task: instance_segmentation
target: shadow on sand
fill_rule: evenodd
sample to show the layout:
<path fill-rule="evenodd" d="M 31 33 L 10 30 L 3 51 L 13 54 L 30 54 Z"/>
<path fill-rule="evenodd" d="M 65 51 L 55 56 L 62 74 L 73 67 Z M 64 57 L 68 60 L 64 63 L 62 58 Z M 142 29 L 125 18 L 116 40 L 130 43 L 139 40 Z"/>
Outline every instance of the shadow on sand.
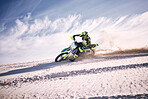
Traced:
<path fill-rule="evenodd" d="M 47 69 L 57 66 L 64 65 L 64 64 L 68 64 L 71 62 L 57 62 L 59 63 L 55 62 L 50 62 L 52 63 L 40 64 L 36 65 L 36 66 L 25 68 L 13 70 L 3 73 L 0 73 L 0 76 L 5 76 L 10 75 L 23 73 L 35 71 Z M 98 59 L 103 58 L 104 59 L 105 58 L 104 62 L 105 61 L 112 59 L 114 60 L 115 59 L 122 59 L 136 57 L 148 56 L 148 53 L 143 53 L 145 54 L 140 54 L 134 55 L 136 54 L 130 55 L 121 55 L 113 56 L 99 57 L 89 57 L 92 58 L 100 58 Z"/>
<path fill-rule="evenodd" d="M 57 62 L 59 63 L 55 62 L 50 62 L 52 63 L 40 64 L 36 65 L 36 66 L 25 68 L 13 70 L 3 73 L 0 73 L 0 76 L 4 76 L 16 74 L 29 72 L 41 70 L 47 69 L 57 66 L 67 64 L 70 62 L 59 62 L 61 63 Z"/>

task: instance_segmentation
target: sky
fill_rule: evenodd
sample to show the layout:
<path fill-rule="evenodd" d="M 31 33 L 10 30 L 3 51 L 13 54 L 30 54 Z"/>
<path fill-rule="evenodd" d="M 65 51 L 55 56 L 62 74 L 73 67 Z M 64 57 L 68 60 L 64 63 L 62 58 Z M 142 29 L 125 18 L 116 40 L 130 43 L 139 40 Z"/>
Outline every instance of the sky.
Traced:
<path fill-rule="evenodd" d="M 59 17 L 64 17 L 70 14 L 80 14 L 82 15 L 84 19 L 88 18 L 107 17 L 117 17 L 126 15 L 131 14 L 139 14 L 144 12 L 148 10 L 147 3 L 148 5 L 148 1 L 146 0 L 106 0 L 88 0 L 90 1 L 82 0 L 24 0 L 1 0 L 0 3 L 0 10 L 1 14 L 0 15 L 0 19 L 2 23 L 13 20 L 15 20 L 24 16 L 28 14 L 26 13 L 31 13 L 32 17 L 32 18 L 36 18 L 40 17 L 49 16 L 50 19 L 55 19 Z"/>
<path fill-rule="evenodd" d="M 71 44 L 71 40 L 69 39 L 71 35 L 78 34 L 86 30 L 90 32 L 93 42 L 102 44 L 102 49 L 106 48 L 106 46 L 111 46 L 110 50 L 115 49 L 125 49 L 126 47 L 124 43 L 120 44 L 119 38 L 124 39 L 116 36 L 123 35 L 121 36 L 131 40 L 131 38 L 134 39 L 139 36 L 143 39 L 138 39 L 139 42 L 143 42 L 147 43 L 144 37 L 148 36 L 147 31 L 148 21 L 147 23 L 148 0 L 86 0 L 27 0 L 0 0 L 0 64 L 4 64 L 20 62 L 33 61 L 37 60 L 48 59 L 56 57 L 62 48 L 63 48 Z M 146 44 L 142 43 L 139 44 L 135 43 L 131 43 L 128 48 L 135 48 L 147 46 Z M 103 35 L 107 36 L 111 41 L 105 42 L 105 36 L 103 39 Z M 126 32 L 131 34 L 130 38 L 125 36 Z M 123 45 L 117 47 L 118 44 Z M 100 38 L 95 37 L 99 35 Z M 100 42 L 96 42 L 100 39 Z M 122 33 L 117 33 L 119 31 Z"/>

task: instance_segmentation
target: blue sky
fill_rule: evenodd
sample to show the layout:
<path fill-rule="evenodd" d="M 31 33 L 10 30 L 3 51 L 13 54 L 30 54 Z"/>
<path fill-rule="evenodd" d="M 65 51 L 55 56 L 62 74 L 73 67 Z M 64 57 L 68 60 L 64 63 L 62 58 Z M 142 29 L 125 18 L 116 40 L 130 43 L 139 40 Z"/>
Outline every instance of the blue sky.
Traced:
<path fill-rule="evenodd" d="M 89 34 L 95 38 L 91 39 L 99 39 L 94 37 L 99 34 L 94 34 L 95 32 L 105 30 L 110 33 L 115 33 L 113 32 L 121 31 L 122 35 L 126 34 L 125 31 L 128 31 L 127 33 L 131 33 L 131 37 L 136 38 L 141 36 L 141 39 L 137 40 L 137 42 L 146 42 L 134 46 L 145 46 L 147 43 L 143 37 L 147 37 L 148 21 L 147 23 L 148 9 L 148 0 L 0 0 L 0 64 L 29 61 L 35 60 L 46 59 L 51 57 L 55 57 L 64 46 L 69 45 L 70 41 L 69 38 L 72 34 L 79 33 L 85 30 L 91 31 L 93 35 Z M 133 33 L 137 33 L 139 36 L 133 37 Z M 118 46 L 119 42 L 116 42 Z M 112 36 L 108 37 L 111 38 Z M 133 45 L 135 44 L 130 44 Z M 127 29 L 128 26 L 128 30 Z"/>
<path fill-rule="evenodd" d="M 83 15 L 83 18 L 94 18 L 102 16 L 109 17 L 117 17 L 126 15 L 131 14 L 138 14 L 148 11 L 148 6 L 147 8 L 148 2 L 148 0 L 1 0 L 0 3 L 0 13 L 1 11 L 0 18 L 1 22 L 14 20 L 18 18 L 27 14 L 27 13 L 31 13 L 33 17 L 42 17 L 47 15 L 48 16 L 52 19 L 55 19 L 59 17 L 63 17 L 68 15 L 71 14 L 79 14 Z"/>

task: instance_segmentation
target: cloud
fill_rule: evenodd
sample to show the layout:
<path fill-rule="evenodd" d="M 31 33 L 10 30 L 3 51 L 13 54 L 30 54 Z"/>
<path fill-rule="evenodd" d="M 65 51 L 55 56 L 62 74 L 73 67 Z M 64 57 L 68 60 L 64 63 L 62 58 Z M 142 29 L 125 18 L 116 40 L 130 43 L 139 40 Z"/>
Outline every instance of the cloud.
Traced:
<path fill-rule="evenodd" d="M 31 20 L 30 21 L 32 13 L 28 13 L 28 15 L 21 19 L 16 20 L 14 25 L 8 29 L 7 27 L 4 28 L 9 35 L 2 35 L 1 33 L 0 40 L 0 62 L 1 64 L 6 63 L 23 62 L 28 61 L 45 59 L 52 58 L 56 57 L 60 52 L 63 48 L 67 47 L 71 44 L 72 40 L 70 38 L 71 35 L 78 34 L 82 32 L 83 31 L 88 31 L 93 43 L 97 43 L 100 45 L 97 49 L 105 50 L 109 50 L 113 51 L 115 50 L 119 50 L 148 47 L 148 43 L 147 39 L 148 35 L 148 30 L 147 25 L 148 27 L 148 21 L 146 20 L 148 16 L 148 12 L 145 12 L 145 13 L 137 15 L 131 16 L 123 16 L 119 18 L 115 19 L 108 18 L 104 17 L 101 17 L 93 19 L 87 19 L 83 21 L 82 20 L 82 16 L 80 15 L 69 15 L 66 17 L 61 17 L 53 21 L 48 18 L 50 17 L 45 16 L 44 18 Z"/>

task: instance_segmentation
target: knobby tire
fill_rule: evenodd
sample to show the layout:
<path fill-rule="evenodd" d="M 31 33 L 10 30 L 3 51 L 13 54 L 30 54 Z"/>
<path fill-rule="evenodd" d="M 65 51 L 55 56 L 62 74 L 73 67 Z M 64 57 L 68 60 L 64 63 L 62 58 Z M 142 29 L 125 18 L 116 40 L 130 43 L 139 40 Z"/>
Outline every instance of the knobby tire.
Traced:
<path fill-rule="evenodd" d="M 63 53 L 59 54 L 55 59 L 55 62 L 60 62 L 64 60 L 66 60 L 62 58 L 62 56 L 67 54 L 69 53 Z M 59 59 L 60 58 L 62 59 Z"/>

